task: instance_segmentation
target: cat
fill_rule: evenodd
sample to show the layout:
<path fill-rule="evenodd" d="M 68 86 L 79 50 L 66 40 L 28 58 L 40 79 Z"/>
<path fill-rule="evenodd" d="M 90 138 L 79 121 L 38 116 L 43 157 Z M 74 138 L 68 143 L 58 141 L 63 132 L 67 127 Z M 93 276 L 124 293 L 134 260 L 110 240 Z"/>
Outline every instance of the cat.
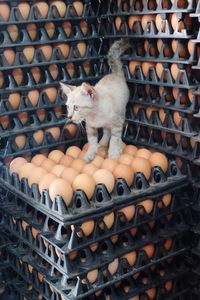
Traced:
<path fill-rule="evenodd" d="M 108 151 L 108 157 L 117 160 L 122 152 L 122 140 L 121 138 L 124 121 L 125 119 L 126 105 L 129 99 L 129 89 L 124 75 L 122 63 L 120 59 L 121 54 L 125 52 L 130 46 L 129 42 L 125 39 L 121 39 L 114 42 L 108 52 L 108 63 L 111 70 L 111 73 L 100 79 L 97 84 L 93 86 L 88 83 L 84 82 L 78 87 L 70 85 L 67 85 L 61 82 L 60 83 L 63 92 L 67 97 L 67 102 L 66 102 L 68 114 L 67 114 L 71 121 L 77 124 L 85 120 L 87 137 L 89 145 L 88 149 L 84 157 L 84 161 L 88 162 L 92 161 L 97 153 L 99 146 L 109 146 Z M 98 128 L 103 128 L 103 135 L 98 144 Z"/>

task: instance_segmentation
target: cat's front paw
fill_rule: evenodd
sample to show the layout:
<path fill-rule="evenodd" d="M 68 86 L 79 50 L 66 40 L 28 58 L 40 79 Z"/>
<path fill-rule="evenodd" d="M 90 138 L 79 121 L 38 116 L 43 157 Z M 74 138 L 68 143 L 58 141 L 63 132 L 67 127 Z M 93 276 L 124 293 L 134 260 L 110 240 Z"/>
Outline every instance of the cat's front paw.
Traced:
<path fill-rule="evenodd" d="M 118 160 L 120 156 L 122 151 L 120 150 L 122 149 L 117 149 L 116 147 L 113 151 L 113 149 L 110 150 L 110 148 L 108 152 L 108 157 L 114 160 Z"/>
<path fill-rule="evenodd" d="M 95 158 L 96 152 L 87 151 L 84 157 L 82 158 L 88 163 L 90 162 Z"/>

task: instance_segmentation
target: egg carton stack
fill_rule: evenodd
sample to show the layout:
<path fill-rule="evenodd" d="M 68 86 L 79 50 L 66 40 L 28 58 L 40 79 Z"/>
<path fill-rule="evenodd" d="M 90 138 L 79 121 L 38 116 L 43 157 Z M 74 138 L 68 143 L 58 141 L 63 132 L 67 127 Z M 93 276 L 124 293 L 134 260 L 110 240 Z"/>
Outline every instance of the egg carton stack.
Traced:
<path fill-rule="evenodd" d="M 59 88 L 59 81 L 78 84 L 85 80 L 94 83 L 104 72 L 103 63 L 99 54 L 101 43 L 98 32 L 99 23 L 97 21 L 98 5 L 92 6 L 91 1 L 85 1 L 47 1 L 30 1 L 25 3 L 18 1 L 3 1 L 0 5 L 0 111 L 1 158 L 8 161 L 13 157 L 21 154 L 28 155 L 50 148 L 62 146 L 66 141 L 77 140 L 80 136 L 80 131 L 74 124 L 66 125 L 66 119 L 65 101 L 61 96 L 61 92 Z"/>

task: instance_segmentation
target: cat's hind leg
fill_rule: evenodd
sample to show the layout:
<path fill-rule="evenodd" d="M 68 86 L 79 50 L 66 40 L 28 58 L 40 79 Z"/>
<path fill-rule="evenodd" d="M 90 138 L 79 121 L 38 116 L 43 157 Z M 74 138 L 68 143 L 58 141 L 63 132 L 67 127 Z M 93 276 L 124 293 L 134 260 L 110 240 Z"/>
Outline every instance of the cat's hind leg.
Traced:
<path fill-rule="evenodd" d="M 108 146 L 111 134 L 111 130 L 108 128 L 103 128 L 103 135 L 100 141 L 99 142 L 99 146 L 106 146 L 106 147 Z"/>
<path fill-rule="evenodd" d="M 123 124 L 122 124 L 113 125 L 113 126 L 111 130 L 111 135 L 109 147 L 108 154 L 109 158 L 111 158 L 115 160 L 117 160 L 122 152 L 122 141 L 121 137 L 123 126 Z"/>
<path fill-rule="evenodd" d="M 87 151 L 84 157 L 84 160 L 87 162 L 89 162 L 93 160 L 97 152 L 98 148 L 98 132 L 96 128 L 91 127 L 87 125 L 86 126 L 87 137 L 89 145 L 89 146 Z"/>

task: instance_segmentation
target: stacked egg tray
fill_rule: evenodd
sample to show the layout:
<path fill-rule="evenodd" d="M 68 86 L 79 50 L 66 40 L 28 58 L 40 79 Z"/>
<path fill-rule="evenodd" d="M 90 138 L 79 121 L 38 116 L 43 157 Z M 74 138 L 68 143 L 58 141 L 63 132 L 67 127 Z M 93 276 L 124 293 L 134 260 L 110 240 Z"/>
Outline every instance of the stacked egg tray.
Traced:
<path fill-rule="evenodd" d="M 194 138 L 198 135 L 199 125 L 192 115 L 198 112 L 198 97 L 193 93 L 198 86 L 198 79 L 191 67 L 197 63 L 198 58 L 197 49 L 192 43 L 192 39 L 196 38 L 198 30 L 198 25 L 195 20 L 190 18 L 190 13 L 195 12 L 196 6 L 196 1 L 165 1 L 127 1 L 107 1 L 107 5 L 103 5 L 102 10 L 102 15 L 101 32 L 104 36 L 105 42 L 105 53 L 114 39 L 119 38 L 129 38 L 132 48 L 123 58 L 126 76 L 131 92 L 127 117 L 127 126 L 137 130 L 136 138 L 131 140 L 140 145 L 140 131 L 148 131 L 148 136 L 141 145 L 145 145 L 173 155 L 181 158 L 183 162 L 191 162 L 199 156 L 199 145 Z M 172 19 L 176 16 L 176 22 Z M 173 68 L 177 68 L 175 74 Z M 134 107 L 137 113 L 133 113 Z M 181 30 L 178 26 L 182 26 Z M 149 113 L 147 117 L 147 110 Z"/>
<path fill-rule="evenodd" d="M 25 153 L 40 151 L 48 147 L 57 147 L 66 143 L 66 139 L 74 141 L 78 139 L 77 135 L 71 136 L 66 134 L 66 118 L 65 101 L 58 86 L 60 81 L 79 85 L 83 81 L 94 83 L 107 71 L 101 58 L 100 51 L 102 42 L 99 33 L 99 24 L 98 17 L 99 3 L 93 4 L 87 0 L 80 3 L 81 7 L 79 12 L 74 8 L 73 1 L 64 1 L 61 11 L 56 3 L 44 4 L 45 12 L 41 11 L 40 4 L 31 1 L 27 3 L 16 1 L 4 1 L 0 8 L 0 125 L 1 145 L 0 158 L 4 159 Z M 5 3 L 9 6 L 10 12 L 6 18 Z M 58 134 L 51 133 L 55 126 Z M 36 138 L 38 133 L 42 137 Z"/>

